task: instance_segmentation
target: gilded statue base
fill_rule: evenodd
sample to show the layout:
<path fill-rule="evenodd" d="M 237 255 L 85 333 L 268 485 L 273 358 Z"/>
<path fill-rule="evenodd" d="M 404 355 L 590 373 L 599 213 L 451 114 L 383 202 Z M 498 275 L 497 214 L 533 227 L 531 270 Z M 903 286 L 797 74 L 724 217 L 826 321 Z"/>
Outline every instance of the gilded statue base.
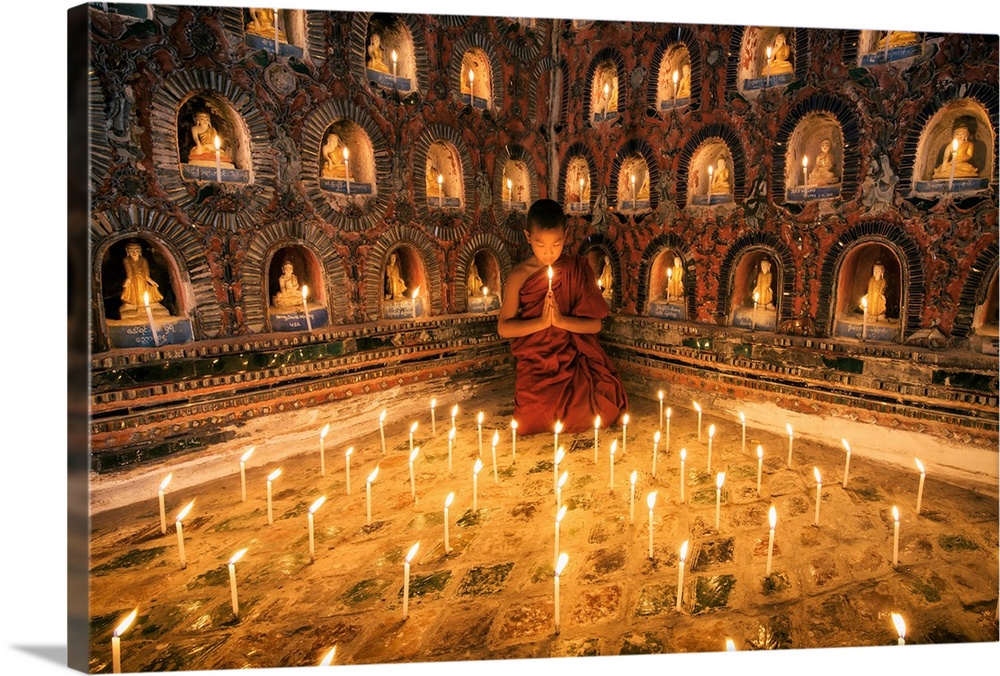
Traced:
<path fill-rule="evenodd" d="M 687 107 L 691 101 L 691 97 L 684 97 L 682 98 L 660 100 L 659 110 L 664 110 L 679 109 Z"/>
<path fill-rule="evenodd" d="M 307 331 L 309 327 L 302 307 L 300 304 L 298 308 L 284 308 L 278 309 L 271 306 L 268 313 L 271 330 L 277 332 L 290 332 Z M 327 326 L 329 322 L 328 310 L 321 306 L 308 306 L 309 318 L 312 329 Z"/>
<path fill-rule="evenodd" d="M 686 310 L 682 299 L 673 299 L 669 302 L 663 299 L 650 302 L 648 314 L 652 317 L 656 317 L 664 319 L 676 319 L 681 320 L 686 319 Z"/>
<path fill-rule="evenodd" d="M 737 308 L 733 313 L 731 321 L 731 326 L 738 328 L 761 331 L 775 331 L 777 323 L 777 313 L 776 309 L 766 309 L 758 307 L 755 315 L 752 306 Z"/>
<path fill-rule="evenodd" d="M 955 178 L 952 182 L 947 179 L 937 179 L 922 181 L 916 181 L 914 187 L 915 192 L 926 193 L 953 193 L 980 190 L 988 187 L 989 179 L 985 178 Z"/>
<path fill-rule="evenodd" d="M 869 319 L 864 330 L 864 340 L 870 342 L 895 342 L 899 336 L 898 321 L 894 319 L 877 321 Z M 863 322 L 859 314 L 858 317 L 850 316 L 837 319 L 833 336 L 846 338 L 861 339 Z"/>
<path fill-rule="evenodd" d="M 915 44 L 892 47 L 891 46 L 887 53 L 884 49 L 866 54 L 862 57 L 861 62 L 862 66 L 870 66 L 914 57 L 919 55 L 923 49 L 920 43 Z"/>
<path fill-rule="evenodd" d="M 487 108 L 488 101 L 486 97 L 477 96 L 473 97 L 467 93 L 460 93 L 459 100 L 465 105 L 471 105 L 475 108 L 483 110 Z"/>
<path fill-rule="evenodd" d="M 500 298 L 495 294 L 488 294 L 485 298 L 481 295 L 469 296 L 467 304 L 467 312 L 472 313 L 485 313 L 499 310 L 500 306 Z"/>
<path fill-rule="evenodd" d="M 227 168 L 222 166 L 217 170 L 214 164 L 211 166 L 203 166 L 192 164 L 181 164 L 182 178 L 189 180 L 230 183 L 249 183 L 250 177 L 250 170 L 234 168 Z"/>
<path fill-rule="evenodd" d="M 275 53 L 275 39 L 272 37 L 265 37 L 249 33 L 245 34 L 245 44 L 254 49 L 260 49 L 273 54 Z M 293 56 L 297 58 L 302 58 L 303 52 L 302 48 L 278 40 L 278 56 Z"/>
<path fill-rule="evenodd" d="M 745 91 L 760 90 L 777 86 L 784 85 L 792 81 L 795 77 L 794 73 L 786 73 L 782 74 L 777 74 L 769 76 L 762 76 L 744 79 L 741 88 Z"/>
<path fill-rule="evenodd" d="M 342 179 L 321 178 L 319 180 L 320 188 L 325 191 L 345 195 L 371 195 L 373 191 L 372 183 L 361 183 L 353 181 L 349 183 Z"/>
<path fill-rule="evenodd" d="M 425 312 L 423 297 L 418 297 L 414 299 L 388 300 L 383 300 L 382 305 L 382 317 L 386 319 L 412 319 L 422 316 Z"/>
<path fill-rule="evenodd" d="M 834 198 L 839 196 L 841 192 L 841 184 L 838 183 L 833 185 L 819 186 L 812 185 L 808 186 L 799 186 L 792 188 L 786 190 L 786 200 L 790 202 L 803 202 L 817 200 Z"/>
<path fill-rule="evenodd" d="M 112 348 L 143 348 L 156 347 L 148 320 L 144 308 L 141 312 L 141 318 L 130 318 L 122 320 L 107 320 L 108 339 Z M 154 316 L 154 325 L 159 346 L 182 344 L 192 342 L 193 336 L 191 321 L 185 317 L 174 317 L 168 316 L 161 319 Z"/>

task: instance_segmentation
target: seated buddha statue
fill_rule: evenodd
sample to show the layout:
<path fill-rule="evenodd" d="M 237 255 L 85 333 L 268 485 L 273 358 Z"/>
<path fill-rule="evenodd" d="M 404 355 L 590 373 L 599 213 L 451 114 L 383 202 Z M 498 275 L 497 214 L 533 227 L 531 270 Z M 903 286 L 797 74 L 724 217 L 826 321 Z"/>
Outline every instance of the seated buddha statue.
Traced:
<path fill-rule="evenodd" d="M 681 67 L 679 81 L 677 87 L 677 98 L 689 98 L 691 95 L 691 68 L 690 63 L 684 63 Z"/>
<path fill-rule="evenodd" d="M 732 193 L 732 187 L 730 179 L 730 173 L 725 158 L 720 157 L 717 161 L 712 177 L 711 192 L 714 195 L 723 195 Z"/>
<path fill-rule="evenodd" d="M 251 21 L 246 26 L 246 31 L 253 34 L 274 40 L 276 29 L 275 10 L 272 8 L 250 8 Z M 278 40 L 287 43 L 287 38 L 284 31 L 278 28 L 277 33 Z"/>
<path fill-rule="evenodd" d="M 202 166 L 216 166 L 216 139 L 218 138 L 220 146 L 218 159 L 220 166 L 227 168 L 234 168 L 231 156 L 226 148 L 227 142 L 216 130 L 212 123 L 210 114 L 203 109 L 194 113 L 194 125 L 191 129 L 191 134 L 194 144 L 188 155 L 188 160 L 190 164 Z"/>
<path fill-rule="evenodd" d="M 877 46 L 878 51 L 886 49 L 888 40 L 888 48 L 911 45 L 921 41 L 917 33 L 908 31 L 888 31 L 880 40 Z"/>
<path fill-rule="evenodd" d="M 467 281 L 467 294 L 470 296 L 476 296 L 480 294 L 484 285 L 483 281 L 478 272 L 477 266 L 474 263 L 470 265 Z"/>
<path fill-rule="evenodd" d="M 792 63 L 790 61 L 791 49 L 787 42 L 786 36 L 782 33 L 778 33 L 775 37 L 774 43 L 771 54 L 770 62 L 765 74 L 769 76 L 788 74 L 794 71 Z"/>
<path fill-rule="evenodd" d="M 955 128 L 953 141 L 945 148 L 943 161 L 933 172 L 933 179 L 963 178 L 978 177 L 978 169 L 968 161 L 973 158 L 974 146 L 969 139 L 969 129 L 963 125 Z M 954 172 L 952 175 L 952 165 L 954 165 Z"/>
<path fill-rule="evenodd" d="M 279 279 L 280 291 L 272 297 L 274 306 L 281 308 L 293 306 L 301 306 L 303 302 L 302 293 L 291 262 L 287 261 L 282 264 L 282 273 Z"/>
<path fill-rule="evenodd" d="M 814 168 L 808 177 L 808 185 L 819 186 L 836 185 L 840 180 L 834 171 L 834 157 L 831 151 L 832 145 L 830 139 L 824 139 L 821 144 L 821 152 L 817 154 Z"/>
<path fill-rule="evenodd" d="M 349 163 L 345 161 L 343 153 L 345 147 L 342 143 L 339 135 L 335 133 L 330 133 L 322 149 L 323 158 L 322 177 L 337 180 L 354 180 L 353 176 L 349 176 Z"/>
<path fill-rule="evenodd" d="M 367 49 L 367 56 L 366 65 L 368 69 L 387 74 L 391 73 L 385 62 L 383 50 L 381 46 L 381 39 L 379 33 L 372 33 L 369 45 Z"/>

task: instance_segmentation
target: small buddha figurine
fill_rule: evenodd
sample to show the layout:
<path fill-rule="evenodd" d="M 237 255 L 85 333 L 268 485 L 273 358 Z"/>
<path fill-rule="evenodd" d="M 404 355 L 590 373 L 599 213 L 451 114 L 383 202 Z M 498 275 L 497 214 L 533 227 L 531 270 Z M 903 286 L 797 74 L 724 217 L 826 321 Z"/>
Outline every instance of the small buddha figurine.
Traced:
<path fill-rule="evenodd" d="M 483 281 L 478 272 L 477 266 L 473 262 L 469 267 L 469 271 L 467 281 L 467 292 L 469 296 L 476 296 L 480 294 L 484 285 Z"/>
<path fill-rule="evenodd" d="M 750 300 L 753 302 L 756 296 L 756 301 L 759 306 L 772 311 L 774 307 L 772 285 L 772 281 L 771 262 L 767 259 L 761 259 L 754 286 L 754 290 Z"/>
<path fill-rule="evenodd" d="M 402 276 L 399 264 L 397 259 L 397 255 L 394 252 L 391 256 L 385 272 L 385 300 L 399 300 L 404 299 L 404 294 L 406 287 L 406 283 Z"/>
<path fill-rule="evenodd" d="M 834 159 L 831 149 L 832 145 L 830 139 L 824 139 L 821 144 L 821 150 L 817 155 L 815 161 L 815 166 L 808 177 L 808 185 L 821 186 L 833 185 L 839 183 L 839 178 L 834 172 Z"/>
<path fill-rule="evenodd" d="M 681 65 L 680 76 L 677 87 L 677 98 L 689 98 L 691 95 L 691 67 L 690 63 L 685 63 Z"/>
<path fill-rule="evenodd" d="M 123 262 L 126 276 L 120 297 L 122 301 L 121 312 L 137 310 L 145 306 L 147 292 L 150 307 L 166 311 L 158 302 L 164 299 L 159 290 L 157 282 L 152 279 L 147 259 L 143 256 L 141 244 L 134 242 L 128 242 L 125 248 L 126 256 Z"/>
<path fill-rule="evenodd" d="M 668 281 L 666 290 L 668 302 L 671 298 L 682 299 L 684 292 L 684 282 L 683 284 L 684 270 L 680 256 L 674 256 L 673 261 L 673 266 L 668 271 Z"/>
<path fill-rule="evenodd" d="M 390 71 L 384 60 L 384 53 L 381 44 L 381 36 L 377 33 L 372 33 L 369 45 L 367 49 L 367 59 L 366 64 L 367 68 L 382 73 L 389 74 Z"/>
<path fill-rule="evenodd" d="M 969 139 L 969 129 L 965 126 L 955 127 L 953 141 L 945 148 L 943 162 L 934 170 L 933 179 L 963 178 L 978 177 L 978 169 L 968 161 L 972 159 L 974 152 L 974 145 Z M 952 167 L 954 163 L 954 172 L 952 175 Z"/>
<path fill-rule="evenodd" d="M 275 38 L 275 28 L 276 24 L 275 11 L 273 8 L 250 8 L 251 21 L 246 26 L 246 31 L 253 34 L 263 37 L 273 39 Z M 287 43 L 287 39 L 284 31 L 279 28 L 277 31 L 278 40 Z"/>
<path fill-rule="evenodd" d="M 774 76 L 792 73 L 794 70 L 790 61 L 791 49 L 787 43 L 787 37 L 782 33 L 778 33 L 775 37 L 769 65 L 765 74 L 769 76 Z"/>
<path fill-rule="evenodd" d="M 598 285 L 602 290 L 604 294 L 610 293 L 613 289 L 613 280 L 611 263 L 609 256 L 605 255 L 602 270 L 598 279 Z"/>
<path fill-rule="evenodd" d="M 216 149 L 215 142 L 217 137 L 220 143 L 219 158 L 219 165 L 226 168 L 234 168 L 230 154 L 225 150 L 226 140 L 219 135 L 212 123 L 210 114 L 204 110 L 200 110 L 194 113 L 194 125 L 191 129 L 192 138 L 195 146 L 190 150 L 188 157 L 189 163 L 201 166 L 216 166 Z"/>
<path fill-rule="evenodd" d="M 273 305 L 280 308 L 296 306 L 301 306 L 303 302 L 301 290 L 291 262 L 286 260 L 282 265 L 282 273 L 278 280 L 280 289 L 278 293 L 273 296 Z"/>
<path fill-rule="evenodd" d="M 732 186 L 730 180 L 730 172 L 724 157 L 719 157 L 713 172 L 711 188 L 712 195 L 719 194 L 729 194 L 732 190 Z"/>
<path fill-rule="evenodd" d="M 873 265 L 872 271 L 872 275 L 868 282 L 866 298 L 867 298 L 867 313 L 870 321 L 886 320 L 886 298 L 885 294 L 887 285 L 887 281 L 884 276 L 884 265 L 878 262 Z"/>
<path fill-rule="evenodd" d="M 917 33 L 908 31 L 888 31 L 880 40 L 877 46 L 878 50 L 884 50 L 887 46 L 887 40 L 889 49 L 901 46 L 916 44 L 920 39 Z"/>
<path fill-rule="evenodd" d="M 353 177 L 349 175 L 349 163 L 345 161 L 343 153 L 346 146 L 343 145 L 338 134 L 334 133 L 330 133 L 323 147 L 322 152 L 324 158 L 322 172 L 322 177 L 331 179 L 344 180 L 349 179 L 353 181 Z"/>

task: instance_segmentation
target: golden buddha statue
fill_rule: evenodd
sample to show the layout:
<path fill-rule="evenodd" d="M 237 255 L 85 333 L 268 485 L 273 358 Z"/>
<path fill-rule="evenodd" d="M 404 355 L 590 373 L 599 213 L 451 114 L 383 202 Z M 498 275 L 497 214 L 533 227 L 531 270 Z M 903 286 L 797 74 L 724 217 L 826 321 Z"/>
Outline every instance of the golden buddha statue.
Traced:
<path fill-rule="evenodd" d="M 276 23 L 275 10 L 272 8 L 249 8 L 251 20 L 245 27 L 247 32 L 274 40 L 276 31 Z M 277 34 L 278 40 L 287 43 L 287 38 L 283 30 L 278 27 Z"/>
<path fill-rule="evenodd" d="M 775 37 L 770 59 L 764 75 L 773 76 L 787 74 L 794 72 L 793 66 L 790 61 L 791 53 L 791 49 L 787 42 L 786 36 L 782 33 L 778 33 Z"/>
<path fill-rule="evenodd" d="M 884 266 L 880 263 L 874 263 L 872 270 L 872 275 L 868 282 L 866 298 L 867 300 L 867 314 L 870 320 L 884 320 L 886 317 L 886 298 L 885 293 L 887 285 L 887 281 L 884 276 Z"/>
<path fill-rule="evenodd" d="M 668 268 L 668 280 L 666 289 L 667 299 L 669 301 L 673 298 L 678 300 L 683 298 L 684 292 L 684 269 L 680 257 L 674 255 L 672 268 Z"/>
<path fill-rule="evenodd" d="M 381 36 L 377 33 L 372 33 L 367 50 L 366 68 L 386 74 L 390 74 L 390 70 L 385 62 L 383 49 L 381 45 Z"/>
<path fill-rule="evenodd" d="M 291 262 L 287 261 L 282 264 L 282 273 L 278 280 L 279 282 L 280 291 L 272 297 L 274 306 L 281 308 L 295 306 L 301 306 L 303 302 L 301 290 Z"/>
<path fill-rule="evenodd" d="M 824 139 L 821 144 L 821 151 L 816 155 L 815 166 L 808 177 L 808 185 L 819 186 L 836 185 L 840 180 L 834 171 L 834 157 L 831 151 L 832 145 L 830 139 Z"/>
<path fill-rule="evenodd" d="M 716 166 L 713 171 L 711 187 L 711 194 L 716 195 L 723 195 L 732 193 L 732 185 L 730 179 L 730 173 L 725 158 L 721 157 L 717 160 Z"/>
<path fill-rule="evenodd" d="M 234 168 L 231 156 L 227 150 L 227 140 L 220 135 L 212 123 L 210 113 L 204 110 L 200 110 L 194 113 L 194 124 L 191 129 L 191 135 L 195 145 L 188 153 L 188 163 L 203 166 L 216 166 L 216 138 L 219 142 L 218 160 L 221 167 Z"/>
<path fill-rule="evenodd" d="M 752 302 L 756 297 L 756 303 L 761 307 L 768 309 L 774 309 L 772 283 L 773 276 L 771 270 L 771 262 L 766 259 L 761 259 L 759 266 L 759 270 L 756 277 L 753 294 L 751 297 Z"/>
<path fill-rule="evenodd" d="M 974 145 L 969 139 L 969 129 L 964 126 L 957 126 L 951 143 L 945 148 L 943 161 L 933 172 L 933 179 L 965 178 L 978 177 L 978 169 L 968 161 L 972 159 L 974 152 Z"/>
<path fill-rule="evenodd" d="M 886 49 L 888 40 L 888 49 L 915 44 L 921 40 L 917 33 L 908 31 L 888 31 L 880 40 L 877 46 L 878 51 Z"/>
<path fill-rule="evenodd" d="M 322 177 L 337 180 L 354 180 L 349 171 L 349 157 L 346 161 L 344 155 L 345 146 L 337 133 L 330 133 L 323 147 L 322 152 L 323 158 Z"/>

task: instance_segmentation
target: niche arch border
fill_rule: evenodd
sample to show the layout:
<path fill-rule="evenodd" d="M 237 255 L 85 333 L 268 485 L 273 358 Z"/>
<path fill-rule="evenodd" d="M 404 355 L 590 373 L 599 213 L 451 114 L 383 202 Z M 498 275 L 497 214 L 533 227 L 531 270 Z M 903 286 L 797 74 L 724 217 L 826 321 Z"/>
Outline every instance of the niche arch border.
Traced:
<path fill-rule="evenodd" d="M 501 151 L 497 153 L 493 182 L 493 192 L 498 198 L 493 200 L 493 207 L 497 221 L 506 220 L 514 213 L 524 219 L 527 215 L 519 212 L 507 211 L 503 209 L 501 196 L 503 188 L 503 169 L 507 161 L 522 161 L 527 168 L 529 179 L 529 192 L 530 198 L 528 202 L 529 210 L 534 201 L 539 198 L 539 176 L 535 157 L 521 144 L 505 144 Z"/>
<path fill-rule="evenodd" d="M 626 87 L 626 66 L 624 56 L 614 47 L 604 47 L 591 60 L 587 67 L 585 79 L 585 91 L 583 112 L 585 122 L 590 125 L 594 124 L 592 118 L 594 112 L 591 107 L 594 79 L 599 65 L 610 60 L 614 65 L 617 73 L 618 83 L 618 97 L 616 107 L 620 121 L 626 108 L 625 93 Z"/>
<path fill-rule="evenodd" d="M 592 210 L 586 214 L 579 214 L 579 216 L 591 216 L 598 189 L 597 174 L 597 165 L 590 146 L 581 142 L 576 142 L 567 149 L 560 160 L 557 195 L 559 203 L 568 207 L 566 200 L 566 176 L 570 162 L 576 157 L 583 157 L 587 164 L 590 177 L 590 197 L 588 204 Z M 567 214 L 567 218 L 571 217 L 571 214 Z"/>
<path fill-rule="evenodd" d="M 966 338 L 972 335 L 974 315 L 976 307 L 984 303 L 990 282 L 997 273 L 1000 265 L 1000 244 L 994 241 L 981 251 L 976 258 L 963 285 L 958 304 L 958 309 L 952 327 L 952 336 L 958 338 Z"/>
<path fill-rule="evenodd" d="M 511 257 L 507 245 L 500 237 L 493 233 L 480 233 L 470 238 L 463 246 L 455 259 L 455 312 L 468 312 L 468 300 L 467 275 L 468 267 L 480 251 L 487 251 L 496 257 L 500 270 L 501 292 L 506 293 L 506 282 L 512 267 Z"/>
<path fill-rule="evenodd" d="M 690 102 L 684 110 L 695 110 L 699 108 L 702 88 L 702 58 L 700 42 L 694 32 L 687 26 L 677 26 L 676 38 L 669 34 L 662 39 L 654 52 L 647 87 L 647 104 L 659 114 L 667 114 L 673 110 L 660 110 L 658 96 L 658 79 L 663 59 L 671 48 L 677 45 L 683 45 L 687 48 L 689 58 L 691 62 L 691 91 Z"/>
<path fill-rule="evenodd" d="M 748 28 L 772 28 L 772 26 L 735 26 L 731 35 L 725 77 L 725 87 L 726 91 L 740 92 L 739 83 L 740 60 L 742 55 L 743 40 Z M 811 57 L 808 35 L 809 29 L 801 27 L 787 27 L 793 32 L 793 38 L 788 41 L 794 44 L 794 81 L 805 79 Z"/>
<path fill-rule="evenodd" d="M 476 48 L 481 50 L 486 54 L 490 67 L 490 99 L 489 104 L 484 112 L 502 110 L 504 103 L 503 71 L 493 43 L 490 39 L 477 29 L 471 28 L 462 35 L 454 44 L 448 69 L 449 97 L 459 106 L 459 94 L 461 90 L 462 62 L 464 55 L 469 49 Z"/>
<path fill-rule="evenodd" d="M 696 270 L 694 266 L 694 259 L 691 248 L 680 236 L 674 233 L 664 233 L 653 239 L 647 246 L 643 252 L 639 269 L 639 280 L 636 304 L 636 310 L 639 315 L 648 317 L 648 305 L 650 297 L 650 280 L 653 261 L 666 250 L 670 249 L 681 253 L 686 280 L 696 279 Z M 694 321 L 696 305 L 696 284 L 685 283 L 686 321 Z"/>
<path fill-rule="evenodd" d="M 622 164 L 626 158 L 636 154 L 642 156 L 646 163 L 649 176 L 649 212 L 632 213 L 635 218 L 657 210 L 659 196 L 656 188 L 660 181 L 660 172 L 653 149 L 644 139 L 633 137 L 624 143 L 616 153 L 613 159 L 610 174 L 609 196 L 608 200 L 609 206 L 617 208 L 620 202 L 618 192 L 619 178 Z"/>
<path fill-rule="evenodd" d="M 432 123 L 425 128 L 414 145 L 413 158 L 414 165 L 412 170 L 414 197 L 419 218 L 429 230 L 432 226 L 434 236 L 447 240 L 458 240 L 468 232 L 472 224 L 474 213 L 474 204 L 470 203 L 472 196 L 477 196 L 474 169 L 470 153 L 460 130 L 441 123 Z M 431 145 L 438 140 L 446 141 L 455 148 L 462 166 L 463 204 L 460 210 L 431 210 L 428 205 L 426 190 L 427 157 Z"/>
<path fill-rule="evenodd" d="M 734 204 L 741 202 L 745 199 L 746 165 L 746 156 L 738 133 L 728 123 L 712 123 L 696 131 L 687 142 L 680 153 L 677 176 L 675 187 L 675 205 L 682 210 L 688 207 L 688 181 L 691 161 L 696 151 L 704 142 L 714 138 L 721 140 L 728 148 L 733 161 L 733 194 Z"/>
<path fill-rule="evenodd" d="M 348 35 L 348 71 L 358 83 L 362 83 L 369 95 L 375 97 L 381 89 L 377 86 L 373 87 L 368 79 L 366 62 L 367 52 L 368 27 L 371 19 L 375 14 L 385 14 L 393 16 L 406 25 L 413 41 L 416 76 L 412 91 L 420 93 L 422 97 L 426 97 L 427 77 L 430 67 L 424 35 L 424 28 L 419 24 L 417 15 L 388 11 L 382 12 L 354 12 Z"/>
<path fill-rule="evenodd" d="M 717 305 L 715 314 L 717 319 L 727 323 L 733 309 L 731 296 L 737 264 L 745 255 L 758 251 L 764 251 L 772 255 L 780 267 L 778 271 L 781 276 L 782 286 L 776 289 L 778 298 L 778 324 L 785 320 L 792 318 L 792 300 L 794 292 L 794 282 L 795 260 L 790 249 L 779 237 L 767 232 L 756 231 L 743 235 L 730 245 L 719 268 L 718 276 L 719 280 Z"/>
<path fill-rule="evenodd" d="M 541 80 L 542 72 L 560 72 L 562 79 L 562 91 L 560 97 L 560 104 L 559 117 L 554 124 L 565 126 L 567 122 L 567 111 L 569 104 L 569 74 L 568 65 L 564 57 L 556 63 L 551 56 L 545 56 L 535 67 L 532 72 L 532 83 L 528 93 L 528 116 L 536 125 L 550 122 L 547 111 L 544 121 L 538 118 L 537 109 L 539 97 L 538 84 Z"/>
<path fill-rule="evenodd" d="M 409 246 L 416 250 L 424 266 L 424 271 L 427 282 L 431 309 L 434 315 L 443 315 L 442 282 L 442 272 L 436 244 L 425 232 L 411 226 L 399 225 L 383 233 L 370 249 L 365 261 L 365 285 L 364 294 L 365 306 L 363 314 L 369 321 L 378 321 L 380 317 L 380 304 L 382 297 L 384 265 L 389 253 L 402 246 Z"/>

